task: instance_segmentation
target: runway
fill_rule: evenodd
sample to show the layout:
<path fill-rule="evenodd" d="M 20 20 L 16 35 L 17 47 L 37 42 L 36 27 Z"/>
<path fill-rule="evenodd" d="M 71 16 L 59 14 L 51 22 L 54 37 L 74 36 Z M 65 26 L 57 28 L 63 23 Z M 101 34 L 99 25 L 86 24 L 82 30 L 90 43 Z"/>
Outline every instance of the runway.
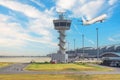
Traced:
<path fill-rule="evenodd" d="M 51 58 L 49 57 L 0 57 L 0 62 L 7 62 L 20 63 L 30 63 L 31 61 L 38 62 L 50 62 Z"/>

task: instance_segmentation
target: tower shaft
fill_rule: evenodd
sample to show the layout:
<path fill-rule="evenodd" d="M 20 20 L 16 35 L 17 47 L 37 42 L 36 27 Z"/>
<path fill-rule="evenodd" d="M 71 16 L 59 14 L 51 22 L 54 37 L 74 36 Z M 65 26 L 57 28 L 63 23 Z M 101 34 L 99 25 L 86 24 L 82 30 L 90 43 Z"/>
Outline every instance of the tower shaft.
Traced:
<path fill-rule="evenodd" d="M 58 43 L 59 46 L 59 50 L 58 53 L 65 54 L 65 30 L 61 30 L 57 31 L 59 32 L 59 39 L 58 37 L 59 41 L 59 45 Z"/>

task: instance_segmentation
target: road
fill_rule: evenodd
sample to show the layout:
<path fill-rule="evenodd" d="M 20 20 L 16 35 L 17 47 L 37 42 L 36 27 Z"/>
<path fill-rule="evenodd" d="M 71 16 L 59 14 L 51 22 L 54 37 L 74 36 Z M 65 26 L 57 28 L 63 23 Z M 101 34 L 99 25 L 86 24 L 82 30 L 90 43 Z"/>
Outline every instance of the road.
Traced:
<path fill-rule="evenodd" d="M 28 65 L 30 64 L 26 63 L 16 63 L 18 64 L 13 64 L 9 66 L 2 68 L 0 68 L 0 74 L 90 74 L 88 75 L 92 74 L 90 75 L 95 74 L 120 74 L 120 68 L 114 68 L 114 71 L 27 71 L 23 69 Z M 107 66 L 102 66 L 105 67 Z"/>
<path fill-rule="evenodd" d="M 18 73 L 25 72 L 24 68 L 29 64 L 27 63 L 16 63 L 18 64 L 13 64 L 9 66 L 1 68 L 0 69 L 0 74 L 1 74 L 4 73 L 2 74 L 7 73 Z"/>

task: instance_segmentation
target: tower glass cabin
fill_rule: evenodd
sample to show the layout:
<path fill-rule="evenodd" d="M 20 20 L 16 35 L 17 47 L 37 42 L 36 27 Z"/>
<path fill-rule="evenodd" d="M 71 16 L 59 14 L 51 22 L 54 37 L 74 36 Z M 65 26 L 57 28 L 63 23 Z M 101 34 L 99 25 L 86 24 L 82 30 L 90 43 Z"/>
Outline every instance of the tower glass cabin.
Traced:
<path fill-rule="evenodd" d="M 70 29 L 71 21 L 72 20 L 53 20 L 54 26 L 56 27 L 53 27 L 57 30 L 69 30 Z"/>

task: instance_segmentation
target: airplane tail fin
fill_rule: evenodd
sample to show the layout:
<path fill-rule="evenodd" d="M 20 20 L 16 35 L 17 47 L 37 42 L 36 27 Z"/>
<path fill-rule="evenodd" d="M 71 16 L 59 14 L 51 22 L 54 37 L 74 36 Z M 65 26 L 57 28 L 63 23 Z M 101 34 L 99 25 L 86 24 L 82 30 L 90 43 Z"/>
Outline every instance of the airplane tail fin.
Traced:
<path fill-rule="evenodd" d="M 81 18 L 83 23 L 86 22 L 85 18 L 82 16 Z"/>

